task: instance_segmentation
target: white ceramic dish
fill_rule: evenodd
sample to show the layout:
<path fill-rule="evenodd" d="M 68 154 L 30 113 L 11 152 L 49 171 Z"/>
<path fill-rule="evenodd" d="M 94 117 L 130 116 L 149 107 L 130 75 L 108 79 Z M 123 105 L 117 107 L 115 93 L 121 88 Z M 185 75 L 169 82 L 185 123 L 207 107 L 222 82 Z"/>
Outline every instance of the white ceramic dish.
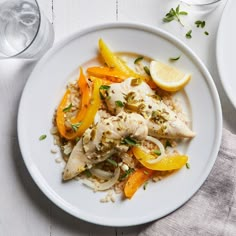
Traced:
<path fill-rule="evenodd" d="M 218 68 L 222 84 L 227 95 L 236 110 L 236 92 L 235 94 L 236 89 L 235 68 L 235 62 L 236 46 L 235 41 L 236 43 L 236 28 L 232 26 L 232 22 L 235 16 L 234 17 L 236 6 L 236 1 L 228 0 L 227 4 L 224 10 L 219 27 L 217 37 L 216 53 L 217 59 Z"/>
<path fill-rule="evenodd" d="M 34 69 L 26 85 L 21 99 L 18 116 L 18 136 L 23 158 L 32 177 L 43 193 L 58 206 L 67 212 L 79 218 L 93 223 L 110 226 L 126 226 L 142 224 L 162 217 L 175 210 L 192 197 L 206 179 L 216 159 L 221 139 L 222 119 L 220 101 L 213 81 L 205 67 L 192 51 L 177 39 L 161 30 L 142 25 L 123 23 L 115 23 L 94 27 L 75 34 L 62 42 L 44 56 Z M 192 128 L 198 134 L 190 143 L 186 143 L 186 149 L 190 159 L 191 169 L 184 168 L 180 171 L 157 183 L 150 183 L 146 191 L 140 189 L 131 200 L 123 200 L 120 196 L 115 203 L 100 203 L 100 199 L 104 197 L 104 193 L 95 193 L 81 184 L 77 181 L 62 183 L 61 179 L 62 167 L 55 163 L 56 156 L 50 153 L 53 142 L 50 132 L 54 110 L 62 97 L 68 79 L 78 66 L 97 56 L 97 41 L 101 37 L 116 51 L 131 52 L 168 62 L 168 58 L 181 54 L 181 59 L 174 64 L 179 68 L 192 73 L 193 78 L 185 90 L 186 98 L 189 102 L 192 116 Z M 47 138 L 39 142 L 39 135 L 47 133 Z"/>

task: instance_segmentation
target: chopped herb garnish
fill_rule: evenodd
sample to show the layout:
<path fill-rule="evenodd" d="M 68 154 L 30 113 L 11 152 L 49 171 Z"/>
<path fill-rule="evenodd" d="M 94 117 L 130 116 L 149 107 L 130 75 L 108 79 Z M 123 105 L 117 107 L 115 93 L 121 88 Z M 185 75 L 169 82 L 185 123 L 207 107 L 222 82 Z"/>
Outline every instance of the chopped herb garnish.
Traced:
<path fill-rule="evenodd" d="M 142 60 L 143 60 L 143 58 L 145 57 L 141 56 L 139 57 L 134 60 L 134 64 L 136 64 Z"/>
<path fill-rule="evenodd" d="M 148 183 L 148 181 L 146 181 L 143 186 L 143 189 L 146 190 Z"/>
<path fill-rule="evenodd" d="M 101 99 L 104 100 L 107 96 L 108 98 L 108 95 L 107 90 L 110 89 L 110 86 L 106 85 L 101 85 L 99 89 Z"/>
<path fill-rule="evenodd" d="M 142 83 L 142 79 L 140 78 L 135 78 L 131 80 L 131 86 L 137 86 L 141 84 Z"/>
<path fill-rule="evenodd" d="M 127 178 L 134 170 L 135 169 L 131 168 L 130 169 L 126 171 L 120 176 L 119 180 L 121 181 Z"/>
<path fill-rule="evenodd" d="M 99 93 L 100 95 L 100 97 L 103 101 L 105 98 L 105 97 L 101 91 Z"/>
<path fill-rule="evenodd" d="M 159 156 L 161 155 L 161 151 L 159 150 L 153 150 L 153 153 Z"/>
<path fill-rule="evenodd" d="M 110 87 L 111 86 L 105 85 L 101 85 L 99 89 L 102 90 L 108 90 Z"/>
<path fill-rule="evenodd" d="M 113 160 L 108 158 L 106 161 L 110 164 L 116 167 L 118 166 L 117 162 Z"/>
<path fill-rule="evenodd" d="M 128 137 L 124 138 L 121 142 L 123 144 L 128 144 L 130 146 L 137 146 L 138 145 L 136 141 L 137 140 L 135 140 L 130 137 Z"/>
<path fill-rule="evenodd" d="M 179 57 L 172 57 L 168 59 L 171 61 L 175 61 L 179 60 L 181 56 L 177 56 Z"/>
<path fill-rule="evenodd" d="M 210 34 L 206 31 L 203 33 L 208 36 Z"/>
<path fill-rule="evenodd" d="M 39 139 L 41 141 L 45 139 L 46 139 L 47 135 L 44 134 L 40 136 Z"/>
<path fill-rule="evenodd" d="M 144 172 L 143 173 L 147 175 L 149 174 L 149 172 L 144 170 Z"/>
<path fill-rule="evenodd" d="M 116 106 L 119 107 L 124 107 L 124 103 L 122 101 L 118 100 L 116 101 L 115 102 Z"/>
<path fill-rule="evenodd" d="M 145 67 L 143 68 L 146 73 L 146 74 L 150 76 L 150 70 L 147 66 L 143 66 Z"/>
<path fill-rule="evenodd" d="M 193 38 L 192 37 L 191 33 L 192 35 L 192 30 L 190 30 L 186 33 L 185 37 L 186 35 L 186 38 L 191 39 L 189 38 Z"/>
<path fill-rule="evenodd" d="M 184 26 L 180 19 L 180 16 L 183 15 L 188 15 L 188 13 L 184 11 L 180 11 L 180 6 L 179 4 L 176 8 L 176 9 L 171 8 L 169 12 L 167 13 L 163 19 L 164 20 L 162 21 L 167 23 L 172 21 L 175 20 L 181 24 L 183 26 Z"/>
<path fill-rule="evenodd" d="M 80 139 L 80 137 L 76 137 L 75 140 L 76 144 Z"/>
<path fill-rule="evenodd" d="M 199 20 L 195 22 L 195 24 L 199 29 L 199 27 L 204 28 L 206 23 L 205 21 L 201 21 Z"/>
<path fill-rule="evenodd" d="M 67 112 L 71 110 L 72 106 L 72 104 L 71 102 L 68 106 L 63 109 L 63 112 Z"/>
<path fill-rule="evenodd" d="M 188 163 L 186 163 L 186 168 L 189 169 L 190 169 L 190 164 Z"/>
<path fill-rule="evenodd" d="M 172 146 L 169 140 L 167 140 L 165 144 L 165 148 L 169 147 L 173 147 Z"/>
<path fill-rule="evenodd" d="M 89 170 L 85 170 L 84 172 L 86 176 L 87 178 L 88 176 L 88 178 L 92 176 L 91 172 Z"/>
<path fill-rule="evenodd" d="M 73 131 L 76 132 L 82 123 L 83 122 L 78 122 L 80 123 L 72 124 L 71 124 Z"/>

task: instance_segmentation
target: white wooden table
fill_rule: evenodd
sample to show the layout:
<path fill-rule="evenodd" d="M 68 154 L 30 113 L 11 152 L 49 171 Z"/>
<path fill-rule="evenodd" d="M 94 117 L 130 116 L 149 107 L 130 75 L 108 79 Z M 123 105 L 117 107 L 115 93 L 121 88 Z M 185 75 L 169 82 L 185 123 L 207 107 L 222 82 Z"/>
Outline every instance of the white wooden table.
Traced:
<path fill-rule="evenodd" d="M 0 199 L 0 236 L 45 236 L 96 235 L 136 235 L 143 226 L 120 228 L 116 228 L 99 226 L 84 222 L 69 215 L 58 208 L 43 195 L 31 178 L 23 162 L 18 145 L 16 127 L 16 123 L 18 104 L 22 90 L 27 79 L 35 64 L 35 62 L 24 60 L 2 60 L 0 63 L 0 135 L 0 148 L 1 152 L 0 163 L 0 184 L 1 188 Z M 225 3 L 225 1 L 216 9 L 208 15 L 204 15 L 194 12 L 190 9 L 185 7 L 190 16 L 184 17 L 185 28 L 181 27 L 177 22 L 173 22 L 166 24 L 162 22 L 162 18 L 171 7 L 177 7 L 178 1 L 174 0 L 133 0 L 38 0 L 42 9 L 54 26 L 55 32 L 55 43 L 61 40 L 65 37 L 83 28 L 96 24 L 118 21 L 128 21 L 144 23 L 167 30 L 189 45 L 199 56 L 207 66 L 213 77 L 218 89 L 221 98 L 224 118 L 224 126 L 236 134 L 236 112 L 226 96 L 221 85 L 216 66 L 215 46 L 217 29 Z M 206 25 L 205 30 L 197 29 L 194 25 L 195 20 L 202 20 L 206 20 Z M 185 34 L 189 28 L 193 29 L 193 39 L 186 39 Z M 209 36 L 204 35 L 204 30 L 209 32 Z"/>

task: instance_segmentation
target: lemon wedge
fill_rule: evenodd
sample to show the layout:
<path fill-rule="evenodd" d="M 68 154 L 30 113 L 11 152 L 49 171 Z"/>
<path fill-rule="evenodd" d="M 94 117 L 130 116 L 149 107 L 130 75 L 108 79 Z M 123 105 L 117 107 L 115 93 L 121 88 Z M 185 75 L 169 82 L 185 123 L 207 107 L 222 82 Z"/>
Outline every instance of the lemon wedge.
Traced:
<path fill-rule="evenodd" d="M 163 63 L 158 61 L 152 61 L 150 64 L 150 73 L 153 80 L 156 84 L 157 86 L 166 91 L 170 91 L 173 92 L 181 90 L 190 80 L 191 79 L 191 75 L 183 72 L 176 68 Z"/>

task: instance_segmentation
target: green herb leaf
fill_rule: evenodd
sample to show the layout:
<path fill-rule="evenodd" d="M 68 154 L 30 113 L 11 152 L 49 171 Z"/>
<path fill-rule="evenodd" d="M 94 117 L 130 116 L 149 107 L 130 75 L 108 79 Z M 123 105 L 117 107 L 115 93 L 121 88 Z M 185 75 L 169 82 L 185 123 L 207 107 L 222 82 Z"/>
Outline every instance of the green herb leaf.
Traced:
<path fill-rule="evenodd" d="M 124 105 L 122 101 L 118 100 L 116 101 L 115 102 L 116 106 L 119 107 L 124 107 Z"/>
<path fill-rule="evenodd" d="M 182 11 L 178 13 L 180 14 L 178 15 L 188 15 L 188 13 L 184 11 Z"/>
<path fill-rule="evenodd" d="M 176 8 L 176 14 L 179 14 L 180 5 L 179 4 Z"/>
<path fill-rule="evenodd" d="M 210 34 L 206 31 L 203 33 L 208 36 Z"/>
<path fill-rule="evenodd" d="M 73 131 L 76 132 L 82 123 L 83 122 L 78 122 L 80 123 L 72 124 L 71 124 Z"/>
<path fill-rule="evenodd" d="M 71 110 L 72 106 L 72 104 L 71 102 L 68 106 L 63 109 L 63 112 L 67 112 Z"/>
<path fill-rule="evenodd" d="M 199 29 L 199 27 L 204 28 L 206 23 L 207 22 L 203 21 L 197 20 L 195 23 L 195 24 Z"/>
<path fill-rule="evenodd" d="M 122 181 L 128 177 L 134 170 L 133 168 L 128 169 L 130 170 L 125 171 L 125 173 L 120 176 L 119 181 Z"/>
<path fill-rule="evenodd" d="M 101 85 L 99 89 L 100 97 L 103 101 L 108 95 L 107 90 L 110 89 L 110 86 L 106 85 Z"/>
<path fill-rule="evenodd" d="M 192 30 L 190 30 L 186 33 L 185 37 L 186 35 L 186 38 L 191 39 L 189 38 L 193 38 L 192 37 L 191 33 L 192 35 Z"/>
<path fill-rule="evenodd" d="M 101 85 L 99 89 L 102 90 L 106 90 L 110 89 L 110 86 L 106 85 Z"/>
<path fill-rule="evenodd" d="M 45 139 L 46 139 L 47 135 L 44 134 L 40 136 L 39 139 L 41 141 Z"/>
<path fill-rule="evenodd" d="M 121 142 L 123 144 L 128 144 L 130 146 L 137 146 L 138 145 L 136 140 L 135 140 L 130 137 L 128 137 L 124 138 Z"/>
<path fill-rule="evenodd" d="M 190 164 L 188 163 L 186 163 L 186 168 L 189 169 L 190 169 Z"/>
<path fill-rule="evenodd" d="M 146 74 L 150 76 L 150 70 L 147 66 L 143 66 L 145 67 L 143 68 L 146 73 Z"/>
<path fill-rule="evenodd" d="M 143 189 L 146 190 L 148 183 L 148 181 L 146 181 L 143 186 Z"/>
<path fill-rule="evenodd" d="M 166 16 L 163 20 L 163 22 L 168 23 L 174 20 L 175 19 L 174 16 L 172 16 L 170 17 L 167 18 Z"/>
<path fill-rule="evenodd" d="M 172 57 L 168 59 L 171 61 L 175 61 L 179 60 L 181 56 L 177 56 L 179 57 Z"/>
<path fill-rule="evenodd" d="M 89 178 L 93 175 L 92 174 L 89 170 L 85 170 L 84 172 L 87 178 Z"/>
<path fill-rule="evenodd" d="M 168 13 L 167 12 L 164 18 L 163 17 L 163 22 L 166 22 L 167 23 L 172 21 L 175 20 L 181 24 L 183 26 L 184 26 L 180 19 L 180 16 L 184 15 L 188 15 L 188 13 L 184 11 L 180 11 L 180 5 L 178 5 L 175 10 L 172 7 Z"/>
<path fill-rule="evenodd" d="M 110 164 L 116 167 L 118 166 L 117 162 L 113 160 L 108 158 L 106 161 Z"/>
<path fill-rule="evenodd" d="M 159 150 L 153 150 L 153 153 L 159 156 L 161 155 L 161 151 Z"/>
<path fill-rule="evenodd" d="M 76 144 L 80 139 L 80 137 L 76 137 L 75 140 Z"/>
<path fill-rule="evenodd" d="M 167 140 L 165 144 L 165 148 L 169 147 L 173 147 L 172 146 L 169 140 Z"/>
<path fill-rule="evenodd" d="M 143 56 L 139 56 L 141 57 L 138 57 L 134 60 L 134 64 L 136 64 L 140 61 L 143 60 L 144 57 Z"/>

